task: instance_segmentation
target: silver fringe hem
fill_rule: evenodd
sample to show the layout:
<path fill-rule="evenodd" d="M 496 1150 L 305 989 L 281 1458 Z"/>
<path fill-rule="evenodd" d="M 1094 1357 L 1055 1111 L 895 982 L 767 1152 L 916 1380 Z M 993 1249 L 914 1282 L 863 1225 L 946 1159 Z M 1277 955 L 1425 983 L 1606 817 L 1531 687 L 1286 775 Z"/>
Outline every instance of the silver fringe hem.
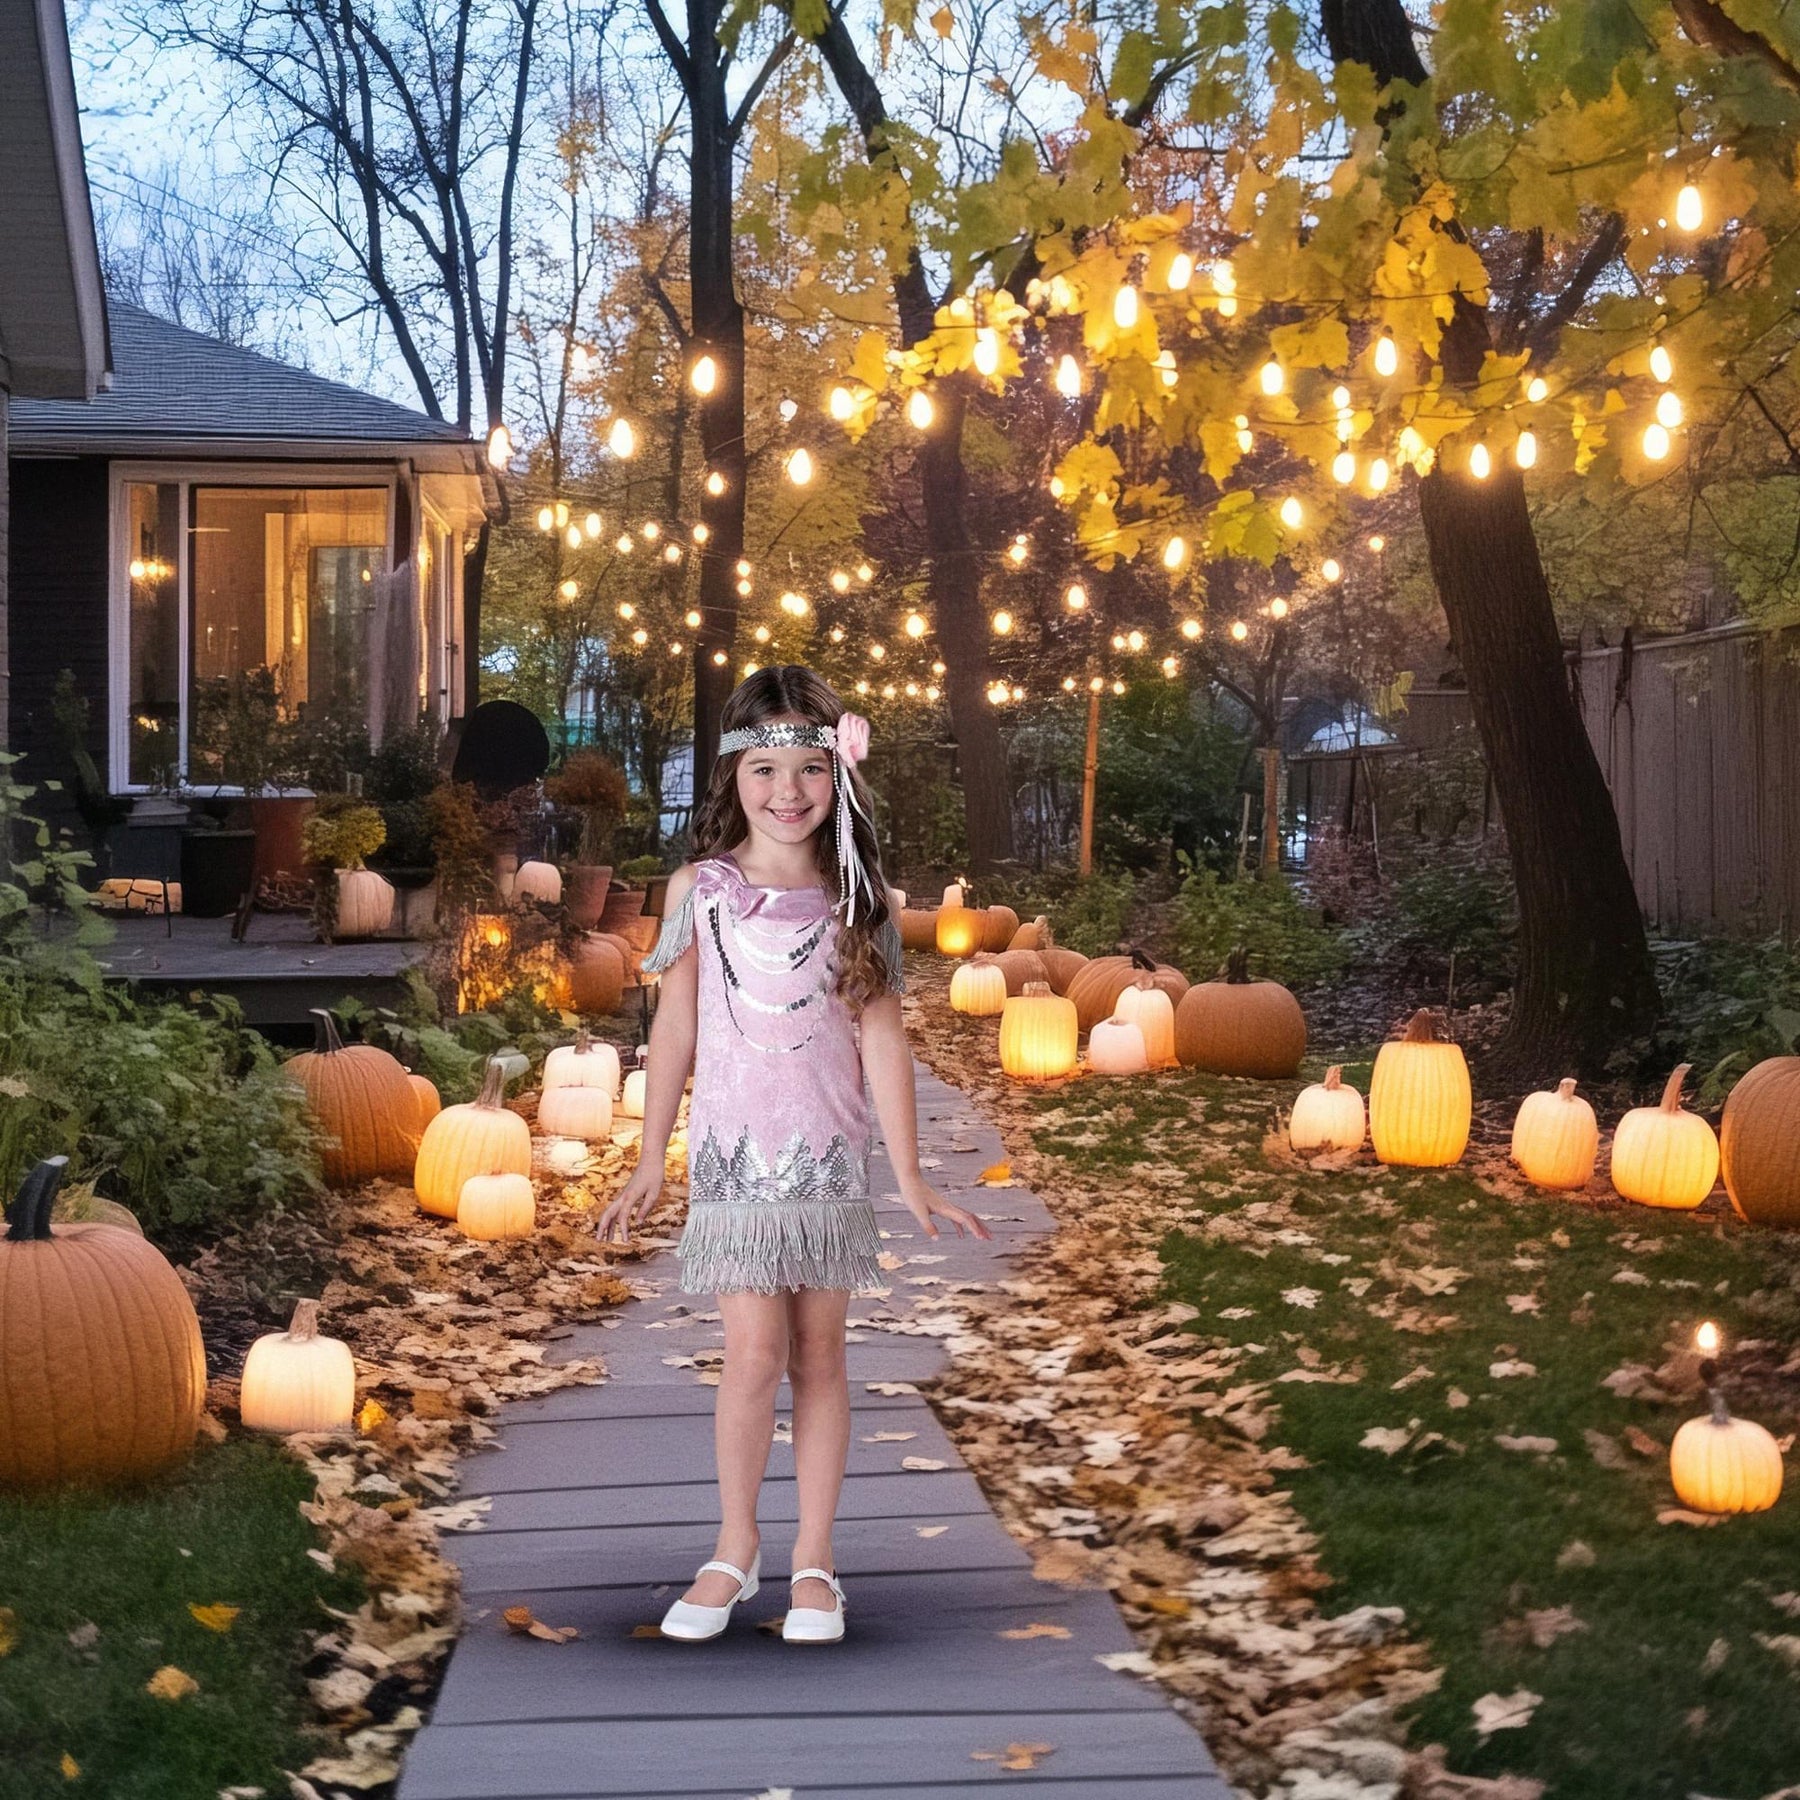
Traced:
<path fill-rule="evenodd" d="M 770 1294 L 803 1289 L 861 1289 L 880 1285 L 880 1238 L 871 1204 L 866 1199 L 843 1202 L 721 1201 L 692 1202 L 678 1249 L 683 1293 L 743 1292 Z"/>

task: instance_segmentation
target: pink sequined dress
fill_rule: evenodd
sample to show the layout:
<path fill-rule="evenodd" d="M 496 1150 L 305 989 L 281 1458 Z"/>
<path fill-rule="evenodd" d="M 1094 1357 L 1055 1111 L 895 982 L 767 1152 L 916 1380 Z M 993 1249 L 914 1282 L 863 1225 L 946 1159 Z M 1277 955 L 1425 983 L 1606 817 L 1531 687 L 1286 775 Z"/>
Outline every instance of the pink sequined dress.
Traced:
<path fill-rule="evenodd" d="M 697 863 L 693 888 L 663 929 L 644 968 L 661 973 L 696 943 L 699 957 L 698 1021 L 689 1126 L 689 1213 L 679 1248 L 683 1292 L 776 1292 L 807 1288 L 855 1289 L 879 1284 L 879 1240 L 869 1193 L 870 1124 L 855 1017 L 834 990 L 839 923 L 825 890 L 755 887 L 727 854 Z M 890 923 L 883 936 L 891 990 L 902 986 L 898 930 Z"/>

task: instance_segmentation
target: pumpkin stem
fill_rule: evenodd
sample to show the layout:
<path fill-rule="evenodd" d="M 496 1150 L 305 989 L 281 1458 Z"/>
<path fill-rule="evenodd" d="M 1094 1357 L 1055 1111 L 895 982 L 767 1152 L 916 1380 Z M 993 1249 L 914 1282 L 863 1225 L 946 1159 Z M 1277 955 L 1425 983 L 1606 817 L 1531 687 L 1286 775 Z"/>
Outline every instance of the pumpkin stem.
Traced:
<path fill-rule="evenodd" d="M 575 1055 L 581 1056 L 589 1053 L 591 1045 L 591 1035 L 586 1025 L 582 1024 L 578 1027 L 574 1044 Z"/>
<path fill-rule="evenodd" d="M 1132 946 L 1129 951 L 1130 960 L 1135 968 L 1153 973 L 1158 966 L 1154 957 L 1140 947 Z"/>
<path fill-rule="evenodd" d="M 55 1197 L 68 1164 L 66 1155 L 39 1161 L 25 1176 L 6 1214 L 10 1228 L 6 1234 L 8 1241 L 19 1242 L 48 1240 L 52 1236 L 50 1219 Z"/>
<path fill-rule="evenodd" d="M 1728 1425 L 1732 1420 L 1721 1388 L 1714 1382 L 1710 1382 L 1706 1390 L 1709 1403 L 1712 1422 L 1717 1425 Z"/>
<path fill-rule="evenodd" d="M 1322 1085 L 1328 1091 L 1339 1091 L 1341 1087 L 1341 1065 L 1331 1065 L 1327 1070 Z"/>
<path fill-rule="evenodd" d="M 1247 947 L 1240 944 L 1229 953 L 1224 968 L 1224 980 L 1230 984 L 1247 984 L 1250 980 L 1248 965 L 1249 954 Z"/>
<path fill-rule="evenodd" d="M 1680 1111 L 1681 1089 L 1693 1065 L 1684 1063 L 1673 1071 L 1665 1087 L 1660 1105 L 1663 1112 L 1672 1113 Z"/>
<path fill-rule="evenodd" d="M 1023 996 L 1036 997 L 1048 997 L 1051 992 L 1048 982 L 1027 980 L 1023 985 L 1021 991 Z"/>
<path fill-rule="evenodd" d="M 301 1298 L 296 1301 L 287 1331 L 288 1337 L 295 1341 L 310 1341 L 318 1336 L 318 1300 L 310 1298 Z"/>
<path fill-rule="evenodd" d="M 345 1048 L 333 1014 L 327 1009 L 313 1007 L 310 1011 L 315 1023 L 315 1052 L 319 1054 L 330 1054 L 338 1052 Z"/>
<path fill-rule="evenodd" d="M 498 1058 L 490 1058 L 487 1064 L 481 1089 L 474 1103 L 478 1107 L 497 1110 L 502 1108 L 506 1081 L 506 1070 Z"/>
<path fill-rule="evenodd" d="M 1558 1097 L 1565 1101 L 1573 1099 L 1577 1085 L 1577 1080 L 1573 1076 L 1560 1079 L 1557 1090 Z"/>
<path fill-rule="evenodd" d="M 1410 1043 L 1434 1043 L 1444 1041 L 1440 1036 L 1438 1016 L 1431 1008 L 1421 1008 L 1414 1013 L 1408 1023 L 1402 1041 Z"/>

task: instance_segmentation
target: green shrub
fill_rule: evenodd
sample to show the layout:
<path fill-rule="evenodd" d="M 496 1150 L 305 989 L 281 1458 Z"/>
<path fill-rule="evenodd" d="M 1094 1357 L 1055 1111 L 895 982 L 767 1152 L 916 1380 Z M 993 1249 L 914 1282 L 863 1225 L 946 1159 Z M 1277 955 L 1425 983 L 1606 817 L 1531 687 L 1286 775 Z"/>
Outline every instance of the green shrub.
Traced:
<path fill-rule="evenodd" d="M 1341 935 L 1322 925 L 1316 914 L 1305 906 L 1285 878 L 1273 875 L 1257 879 L 1226 880 L 1211 868 L 1196 868 L 1185 879 L 1174 903 L 1171 939 L 1175 962 L 1194 979 L 1209 978 L 1238 944 L 1247 948 L 1252 974 L 1277 979 L 1293 987 L 1325 981 L 1342 969 L 1347 958 Z"/>
<path fill-rule="evenodd" d="M 621 864 L 615 872 L 619 879 L 626 881 L 642 881 L 657 877 L 664 872 L 664 861 L 659 855 L 647 854 L 631 858 Z"/>
<path fill-rule="evenodd" d="M 1056 943 L 1089 956 L 1112 953 L 1127 936 L 1137 884 L 1129 874 L 1113 876 L 1097 874 L 1075 881 L 1061 897 L 1053 901 L 1046 910 L 1050 913 Z"/>
<path fill-rule="evenodd" d="M 1446 975 L 1454 954 L 1458 988 L 1467 980 L 1501 985 L 1512 977 L 1515 908 L 1510 866 L 1496 843 L 1457 839 L 1416 850 L 1389 882 L 1367 920 L 1357 928 L 1356 943 L 1375 961 L 1398 964 L 1416 972 Z"/>
<path fill-rule="evenodd" d="M 1653 939 L 1651 946 L 1666 1010 L 1661 1035 L 1668 1040 L 1667 1055 L 1692 1062 L 1702 1077 L 1698 1093 L 1706 1101 L 1720 1100 L 1747 1069 L 1764 1058 L 1793 1052 L 1800 1041 L 1800 949 L 1775 937 L 1750 943 L 1720 939 L 1681 941 Z"/>

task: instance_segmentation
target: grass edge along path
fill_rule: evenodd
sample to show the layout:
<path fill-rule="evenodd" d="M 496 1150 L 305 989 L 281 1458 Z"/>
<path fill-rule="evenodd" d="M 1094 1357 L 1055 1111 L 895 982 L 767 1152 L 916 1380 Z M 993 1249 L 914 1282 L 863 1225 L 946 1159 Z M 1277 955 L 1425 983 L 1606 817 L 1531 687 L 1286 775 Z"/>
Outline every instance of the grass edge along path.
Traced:
<path fill-rule="evenodd" d="M 1349 1783 L 1406 1780 L 1408 1795 L 1705 1796 L 1754 1800 L 1800 1778 L 1800 1708 L 1795 1708 L 1800 1511 L 1791 1492 L 1773 1512 L 1704 1529 L 1655 1522 L 1673 1504 L 1663 1449 L 1677 1422 L 1701 1410 L 1683 1347 L 1698 1315 L 1719 1318 L 1731 1343 L 1796 1337 L 1792 1246 L 1716 1219 L 1542 1197 L 1486 1171 L 1310 1170 L 1264 1153 L 1264 1130 L 1299 1085 L 1222 1081 L 1186 1072 L 1025 1090 L 995 1074 L 994 1024 L 948 1014 L 940 981 L 923 972 L 908 1014 L 923 1056 L 998 1116 L 1018 1177 L 1049 1198 L 1063 1223 L 1057 1239 L 1022 1268 L 1010 1302 L 1041 1311 L 1047 1345 L 1074 1344 L 1063 1366 L 1102 1376 L 1102 1393 L 1040 1381 L 1050 1418 L 1009 1423 L 1004 1371 L 953 1372 L 934 1394 L 1021 1536 L 1059 1529 L 1050 1499 L 1092 1514 L 1064 1519 L 1139 1628 L 1148 1666 L 1195 1707 L 1223 1764 L 1246 1787 L 1289 1794 L 1302 1766 Z M 1185 1368 L 1183 1407 L 1139 1404 L 1145 1369 L 1161 1359 Z M 1745 1395 L 1741 1409 L 1781 1434 L 1792 1428 L 1792 1390 Z M 1490 1694 L 1516 1703 L 1529 1722 L 1479 1733 L 1474 1703 Z M 1116 1453 L 1105 1437 L 1109 1410 L 1139 1435 Z M 1393 1755 L 1399 1710 L 1426 1751 Z M 1435 1742 L 1467 1779 L 1436 1774 Z M 1192 1349 L 1215 1359 L 1193 1375 Z"/>

